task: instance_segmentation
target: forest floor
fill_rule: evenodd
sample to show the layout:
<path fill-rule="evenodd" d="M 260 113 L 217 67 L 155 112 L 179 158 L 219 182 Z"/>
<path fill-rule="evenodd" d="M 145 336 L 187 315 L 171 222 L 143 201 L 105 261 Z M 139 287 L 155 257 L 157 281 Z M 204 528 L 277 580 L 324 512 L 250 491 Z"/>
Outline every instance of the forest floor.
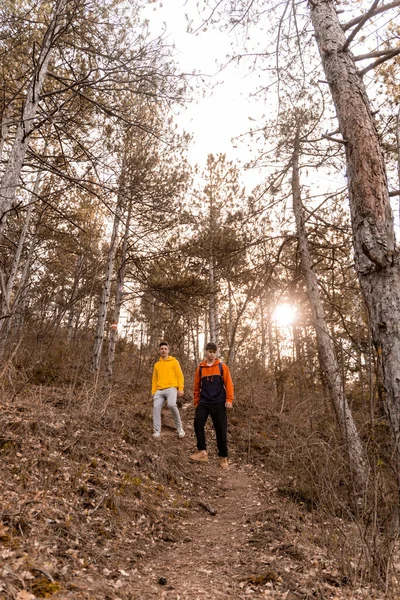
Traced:
<path fill-rule="evenodd" d="M 3 400 L 0 412 L 0 455 L 2 471 L 0 498 L 0 600 L 27 600 L 49 597 L 59 600 L 144 600 L 148 599 L 195 600 L 262 598 L 285 600 L 379 600 L 385 597 L 384 591 L 347 575 L 356 570 L 345 550 L 353 543 L 353 525 L 340 519 L 335 522 L 305 502 L 296 502 L 284 493 L 287 475 L 263 461 L 250 462 L 234 441 L 235 428 L 231 426 L 229 471 L 222 470 L 218 464 L 213 429 L 207 425 L 210 461 L 203 464 L 192 463 L 188 457 L 196 448 L 192 427 L 193 406 L 187 402 L 181 410 L 187 437 L 178 440 L 168 410 L 164 413 L 162 439 L 154 440 L 151 434 L 150 402 L 132 407 L 122 400 L 112 405 L 93 406 L 89 398 L 77 406 L 65 391 L 38 386 L 23 398 Z"/>

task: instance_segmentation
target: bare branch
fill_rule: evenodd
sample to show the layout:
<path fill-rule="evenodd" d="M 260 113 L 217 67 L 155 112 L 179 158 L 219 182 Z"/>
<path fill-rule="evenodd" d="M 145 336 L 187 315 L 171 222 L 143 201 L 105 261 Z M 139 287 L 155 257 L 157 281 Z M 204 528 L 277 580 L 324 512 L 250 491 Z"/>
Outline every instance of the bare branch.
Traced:
<path fill-rule="evenodd" d="M 276 57 L 275 60 L 276 72 L 278 77 L 277 92 L 278 101 L 278 105 L 280 105 L 280 71 L 279 64 L 280 46 L 281 32 L 284 21 L 285 16 L 290 4 L 290 0 L 287 0 L 284 10 L 279 20 L 278 31 L 276 42 L 276 48 L 275 53 Z"/>
<path fill-rule="evenodd" d="M 327 134 L 322 134 L 322 136 L 323 138 L 336 143 L 344 144 L 344 145 L 348 143 L 348 140 L 340 139 L 341 138 L 336 138 Z"/>
<path fill-rule="evenodd" d="M 395 49 L 387 49 L 383 50 L 379 50 L 368 53 L 363 55 L 355 56 L 354 59 L 355 62 L 366 60 L 374 58 L 378 58 L 382 56 L 385 56 L 393 51 Z"/>
<path fill-rule="evenodd" d="M 373 13 L 369 15 L 369 19 L 370 18 L 386 11 L 392 8 L 396 8 L 396 7 L 400 6 L 400 0 L 395 0 L 392 2 L 375 9 Z M 355 25 L 356 25 L 364 18 L 364 14 L 363 14 L 342 25 L 342 30 L 346 31 Z"/>
<path fill-rule="evenodd" d="M 374 69 L 381 64 L 390 59 L 400 54 L 400 47 L 396 49 L 395 49 L 390 52 L 385 56 L 372 63 L 359 72 L 361 76 L 362 76 L 366 74 L 369 71 Z"/>
<path fill-rule="evenodd" d="M 374 0 L 374 1 L 370 8 L 364 15 L 361 19 L 358 24 L 348 37 L 342 49 L 343 52 L 348 50 L 350 44 L 368 19 L 372 16 L 379 3 L 380 0 Z"/>

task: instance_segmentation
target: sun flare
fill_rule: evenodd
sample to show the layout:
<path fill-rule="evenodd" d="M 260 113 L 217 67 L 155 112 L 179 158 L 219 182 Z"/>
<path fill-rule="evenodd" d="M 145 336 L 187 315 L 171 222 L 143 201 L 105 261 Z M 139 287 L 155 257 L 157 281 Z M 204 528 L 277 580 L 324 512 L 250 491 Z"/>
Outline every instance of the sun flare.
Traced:
<path fill-rule="evenodd" d="M 291 325 L 294 321 L 297 315 L 297 311 L 296 307 L 288 303 L 278 304 L 273 313 L 273 319 L 275 323 L 278 327 L 282 327 Z"/>

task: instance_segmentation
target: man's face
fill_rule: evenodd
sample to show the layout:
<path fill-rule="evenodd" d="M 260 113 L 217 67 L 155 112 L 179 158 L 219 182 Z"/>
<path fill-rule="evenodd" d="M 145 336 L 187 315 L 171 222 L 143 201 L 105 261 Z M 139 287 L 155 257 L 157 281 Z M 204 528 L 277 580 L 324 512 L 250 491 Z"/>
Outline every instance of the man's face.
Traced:
<path fill-rule="evenodd" d="M 169 353 L 169 346 L 167 345 L 164 345 L 160 346 L 159 350 L 161 358 L 165 359 L 166 358 L 168 357 Z"/>
<path fill-rule="evenodd" d="M 205 355 L 207 360 L 212 361 L 216 358 L 216 351 L 214 350 L 206 350 Z"/>

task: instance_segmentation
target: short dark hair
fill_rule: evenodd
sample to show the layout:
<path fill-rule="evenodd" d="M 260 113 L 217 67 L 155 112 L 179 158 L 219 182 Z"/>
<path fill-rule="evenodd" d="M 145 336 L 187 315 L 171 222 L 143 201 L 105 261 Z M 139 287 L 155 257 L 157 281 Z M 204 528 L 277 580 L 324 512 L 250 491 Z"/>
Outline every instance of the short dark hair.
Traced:
<path fill-rule="evenodd" d="M 159 343 L 159 348 L 163 347 L 161 346 L 165 346 L 169 347 L 169 344 L 165 341 L 163 341 Z"/>
<path fill-rule="evenodd" d="M 217 345 L 215 343 L 211 342 L 210 342 L 208 343 L 207 343 L 205 348 L 207 352 L 207 350 L 210 350 L 216 352 L 217 350 Z"/>

